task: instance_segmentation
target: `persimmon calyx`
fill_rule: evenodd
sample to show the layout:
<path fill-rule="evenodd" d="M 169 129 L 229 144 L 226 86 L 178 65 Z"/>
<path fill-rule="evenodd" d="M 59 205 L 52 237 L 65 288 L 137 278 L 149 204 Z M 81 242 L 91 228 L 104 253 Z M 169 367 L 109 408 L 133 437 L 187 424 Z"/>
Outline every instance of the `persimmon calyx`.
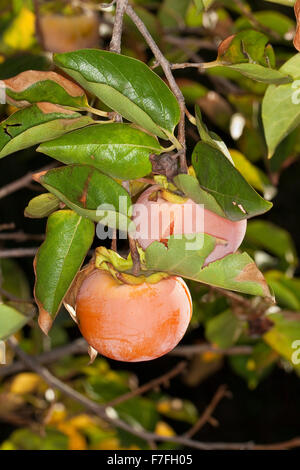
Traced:
<path fill-rule="evenodd" d="M 130 273 L 133 266 L 131 255 L 130 253 L 127 258 L 124 258 L 114 251 L 101 246 L 97 248 L 96 247 L 94 264 L 95 268 L 109 272 L 118 282 L 126 284 L 137 285 L 145 283 L 153 284 L 157 283 L 163 279 L 170 277 L 169 273 L 163 272 L 157 272 L 153 273 L 145 270 L 145 272 L 137 276 Z M 146 265 L 143 262 L 143 256 L 141 256 L 141 269 Z"/>

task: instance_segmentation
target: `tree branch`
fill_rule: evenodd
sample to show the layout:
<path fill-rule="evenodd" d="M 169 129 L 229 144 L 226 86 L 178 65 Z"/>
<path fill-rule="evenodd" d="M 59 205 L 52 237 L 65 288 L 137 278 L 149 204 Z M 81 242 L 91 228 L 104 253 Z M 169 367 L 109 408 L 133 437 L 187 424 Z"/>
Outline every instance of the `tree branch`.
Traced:
<path fill-rule="evenodd" d="M 175 367 L 163 375 L 154 379 L 143 385 L 127 393 L 122 395 L 107 403 L 106 402 L 106 406 L 111 406 L 113 407 L 136 396 L 146 393 L 148 391 L 153 389 L 158 386 L 162 384 L 166 384 L 171 379 L 182 372 L 188 364 L 184 361 L 178 363 Z"/>
<path fill-rule="evenodd" d="M 232 395 L 229 391 L 225 385 L 221 385 L 217 390 L 211 401 L 200 417 L 194 425 L 190 429 L 190 430 L 185 433 L 184 436 L 190 438 L 194 436 L 209 420 L 212 416 L 215 409 L 221 400 L 225 397 L 232 397 Z"/>
<path fill-rule="evenodd" d="M 115 19 L 114 24 L 111 41 L 110 43 L 109 50 L 116 53 L 120 54 L 121 50 L 121 41 L 123 25 L 123 18 L 128 4 L 128 0 L 117 0 L 116 7 Z"/>
<path fill-rule="evenodd" d="M 48 170 L 57 166 L 57 163 L 52 163 L 38 170 L 31 172 L 28 173 L 22 177 L 5 186 L 1 189 L 0 190 L 0 199 L 5 197 L 14 192 L 22 188 L 27 186 L 31 181 L 34 173 L 43 171 Z"/>
<path fill-rule="evenodd" d="M 180 114 L 181 112 L 180 121 L 178 127 L 178 140 L 182 148 L 183 149 L 178 149 L 180 152 L 180 166 L 182 172 L 187 173 L 187 166 L 185 153 L 186 151 L 185 126 L 185 101 L 182 93 L 176 82 L 171 70 L 170 64 L 161 51 L 154 40 L 143 22 L 135 12 L 131 6 L 127 6 L 126 12 L 147 42 L 154 55 L 156 60 L 161 66 L 169 83 L 171 89 L 176 97 L 180 107 Z"/>

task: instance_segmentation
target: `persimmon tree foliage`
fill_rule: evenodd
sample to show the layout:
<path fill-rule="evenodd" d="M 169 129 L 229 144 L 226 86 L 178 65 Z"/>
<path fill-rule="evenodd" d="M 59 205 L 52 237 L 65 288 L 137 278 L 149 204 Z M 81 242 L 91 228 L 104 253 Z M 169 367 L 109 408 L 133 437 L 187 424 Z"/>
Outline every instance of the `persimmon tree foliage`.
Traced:
<path fill-rule="evenodd" d="M 152 1 L 157 16 L 142 2 L 116 1 L 116 8 L 107 12 L 115 22 L 110 47 L 98 47 L 94 29 L 87 48 L 71 47 L 68 37 L 54 44 L 46 30 L 54 20 L 46 10 L 19 9 L 14 21 L 29 12 L 37 16 L 40 45 L 54 54 L 47 66 L 26 66 L 20 71 L 1 77 L 10 111 L 0 124 L 0 159 L 18 159 L 16 152 L 36 146 L 42 167 L 45 154 L 55 161 L 51 167 L 33 174 L 32 179 L 41 185 L 44 191 L 27 202 L 23 211 L 27 218 L 47 218 L 45 238 L 34 259 L 35 286 L 34 295 L 39 312 L 38 323 L 43 332 L 49 335 L 56 316 L 65 307 L 90 345 L 89 352 L 93 360 L 97 351 L 111 358 L 126 361 L 150 360 L 167 353 L 180 341 L 189 325 L 205 324 L 205 337 L 219 352 L 237 344 L 252 348 L 247 354 L 232 356 L 231 366 L 254 387 L 281 357 L 292 363 L 293 340 L 300 339 L 300 320 L 285 315 L 285 310 L 300 310 L 299 280 L 292 276 L 297 263 L 294 245 L 287 231 L 258 217 L 270 211 L 281 171 L 299 153 L 300 93 L 299 24 L 277 10 L 252 11 L 246 1 Z M 13 268 L 0 261 L 4 279 L 2 301 L 0 305 L 0 339 L 6 339 L 32 320 L 32 307 L 5 295 L 5 272 Z M 17 26 L 12 22 L 3 37 L 5 53 L 12 50 Z M 188 231 L 175 218 L 188 208 L 192 209 Z M 279 0 L 274 3 L 294 8 L 299 22 L 299 2 Z M 187 36 L 196 29 L 209 33 L 206 39 Z M 217 91 L 194 79 L 206 75 Z M 97 3 L 88 4 L 98 29 Z M 202 60 L 198 53 L 202 46 L 210 51 L 210 59 Z M 172 208 L 171 222 L 163 226 L 160 220 Z M 111 247 L 98 235 L 111 234 Z M 152 232 L 150 237 L 135 234 L 144 228 Z M 215 296 L 210 313 L 205 298 Z M 181 278 L 185 279 L 190 289 L 194 308 L 193 318 L 189 290 Z M 159 207 L 155 217 L 148 216 L 153 206 Z M 194 422 L 186 410 L 182 420 Z M 166 36 L 167 47 L 159 37 L 161 30 Z M 289 46 L 288 53 L 281 52 L 280 45 Z M 196 72 L 187 79 L 186 69 Z M 141 216 L 139 212 L 141 206 L 148 211 Z M 263 263 L 256 252 L 264 252 Z M 238 148 L 229 148 L 235 140 Z M 122 31 L 124 47 L 120 46 Z M 134 49 L 135 42 L 143 45 Z"/>

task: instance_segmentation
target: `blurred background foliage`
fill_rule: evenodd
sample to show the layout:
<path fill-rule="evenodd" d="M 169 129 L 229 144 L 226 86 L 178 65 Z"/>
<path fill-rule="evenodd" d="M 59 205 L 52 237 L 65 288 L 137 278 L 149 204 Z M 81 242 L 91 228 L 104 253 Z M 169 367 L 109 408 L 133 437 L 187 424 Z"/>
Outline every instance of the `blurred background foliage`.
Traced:
<path fill-rule="evenodd" d="M 110 412 L 132 425 L 167 436 L 184 432 L 194 425 L 210 400 L 218 385 L 226 382 L 233 393 L 233 400 L 223 400 L 216 412 L 217 420 L 212 418 L 196 436 L 202 440 L 253 440 L 269 442 L 291 438 L 297 431 L 297 410 L 299 413 L 300 367 L 292 363 L 289 346 L 300 337 L 300 276 L 297 252 L 300 248 L 300 226 L 298 221 L 300 132 L 298 128 L 289 134 L 277 148 L 272 159 L 268 160 L 260 116 L 261 103 L 268 85 L 253 81 L 226 67 L 218 67 L 204 71 L 190 68 L 174 71 L 190 112 L 199 103 L 206 125 L 220 135 L 229 147 L 235 165 L 255 189 L 275 204 L 268 216 L 250 221 L 242 248 L 250 254 L 263 272 L 276 298 L 277 306 L 268 309 L 273 325 L 266 333 L 250 324 L 239 303 L 205 286 L 190 282 L 194 308 L 191 326 L 183 341 L 184 345 L 211 345 L 222 350 L 242 346 L 249 346 L 247 354 L 230 354 L 209 350 L 189 355 L 184 373 L 174 379 L 169 387 L 154 388 L 142 396 L 136 396 L 109 408 Z M 256 29 L 267 36 L 275 52 L 277 69 L 296 53 L 292 43 L 296 26 L 292 1 L 180 0 L 136 0 L 132 3 L 170 63 L 215 61 L 219 43 L 232 34 L 247 29 Z M 75 402 L 52 389 L 36 373 L 24 371 L 2 378 L 0 367 L 0 449 L 132 449 L 149 448 L 145 441 L 108 425 Z M 86 47 L 106 48 L 110 39 L 114 17 L 114 8 L 101 9 L 97 0 L 64 1 L 0 0 L 0 80 L 30 69 L 52 70 L 51 54 Z M 24 302 L 31 297 L 33 281 L 32 258 L 12 259 L 0 255 L 1 295 L 9 294 L 9 307 L 0 311 L 0 338 L 5 339 L 14 332 L 25 352 L 36 356 L 69 343 L 79 336 L 77 329 L 63 308 L 48 338 L 44 337 L 38 328 L 32 305 Z M 135 390 L 139 384 L 165 373 L 177 363 L 176 354 L 143 364 L 123 364 L 98 358 L 89 366 L 87 354 L 72 354 L 53 362 L 48 366 L 56 376 L 98 403 L 105 404 L 128 392 Z M 0 201 L 0 250 L 36 246 L 45 222 L 23 218 L 23 211 L 30 198 L 41 189 L 30 183 L 20 191 Z M 19 152 L 14 158 L 0 161 L 0 177 L 2 186 L 49 162 L 48 158 L 39 156 L 32 149 Z M 130 20 L 126 17 L 121 51 L 153 66 L 153 60 L 143 39 Z M 188 149 L 193 148 L 198 138 L 192 125 L 187 127 Z M 7 223 L 13 231 L 33 234 L 32 238 L 9 239 Z M 2 119 L 16 110 L 12 106 L 0 105 Z M 255 316 L 257 299 L 248 299 Z M 7 349 L 7 363 L 13 362 L 13 352 Z M 172 443 L 158 446 L 162 448 L 176 448 Z M 14 303 L 13 297 L 25 300 Z"/>

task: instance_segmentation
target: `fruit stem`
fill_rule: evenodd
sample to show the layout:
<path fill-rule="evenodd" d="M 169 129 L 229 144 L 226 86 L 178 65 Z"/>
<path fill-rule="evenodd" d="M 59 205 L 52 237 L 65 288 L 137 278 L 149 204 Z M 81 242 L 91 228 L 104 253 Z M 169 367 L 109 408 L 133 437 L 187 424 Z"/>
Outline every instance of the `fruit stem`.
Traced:
<path fill-rule="evenodd" d="M 133 266 L 132 271 L 133 275 L 137 276 L 139 273 L 141 268 L 140 259 L 139 253 L 136 244 L 136 240 L 134 239 L 128 234 L 129 244 L 131 256 L 133 262 Z"/>

